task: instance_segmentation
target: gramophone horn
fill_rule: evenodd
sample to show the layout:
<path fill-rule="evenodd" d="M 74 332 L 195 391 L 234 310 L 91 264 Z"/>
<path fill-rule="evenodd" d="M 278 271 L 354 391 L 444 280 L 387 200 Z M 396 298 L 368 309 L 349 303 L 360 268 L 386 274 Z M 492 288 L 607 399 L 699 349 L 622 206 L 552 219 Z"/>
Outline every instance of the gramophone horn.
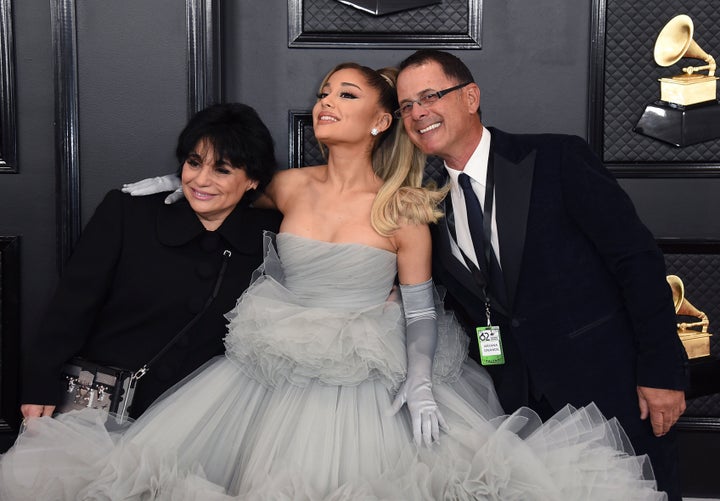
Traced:
<path fill-rule="evenodd" d="M 672 291 L 673 299 L 676 315 L 694 317 L 700 319 L 700 322 L 686 323 L 679 323 L 678 328 L 683 331 L 691 327 L 701 327 L 703 332 L 707 332 L 709 321 L 707 315 L 692 305 L 688 300 L 684 298 L 684 285 L 682 281 L 678 276 L 672 275 L 667 275 L 666 279 L 670 286 Z"/>
<path fill-rule="evenodd" d="M 673 301 L 676 314 L 677 314 L 684 299 L 684 285 L 682 281 L 678 276 L 674 275 L 668 275 L 666 279 L 670 286 L 672 291 Z"/>
<path fill-rule="evenodd" d="M 664 67 L 670 66 L 685 57 L 704 60 L 708 66 L 683 68 L 684 72 L 690 74 L 701 69 L 709 69 L 709 76 L 713 76 L 716 68 L 714 58 L 708 54 L 693 40 L 694 26 L 690 16 L 682 14 L 671 19 L 663 28 L 659 34 L 654 47 L 654 59 L 657 64 Z"/>

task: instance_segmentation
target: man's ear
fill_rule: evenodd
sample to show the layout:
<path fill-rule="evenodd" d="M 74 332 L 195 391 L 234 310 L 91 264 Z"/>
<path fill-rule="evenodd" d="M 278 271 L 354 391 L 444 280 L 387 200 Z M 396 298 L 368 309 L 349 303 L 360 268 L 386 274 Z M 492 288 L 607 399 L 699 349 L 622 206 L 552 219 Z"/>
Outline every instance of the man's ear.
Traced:
<path fill-rule="evenodd" d="M 469 84 L 465 88 L 465 94 L 470 113 L 476 113 L 480 106 L 480 90 L 478 86 L 474 82 Z"/>

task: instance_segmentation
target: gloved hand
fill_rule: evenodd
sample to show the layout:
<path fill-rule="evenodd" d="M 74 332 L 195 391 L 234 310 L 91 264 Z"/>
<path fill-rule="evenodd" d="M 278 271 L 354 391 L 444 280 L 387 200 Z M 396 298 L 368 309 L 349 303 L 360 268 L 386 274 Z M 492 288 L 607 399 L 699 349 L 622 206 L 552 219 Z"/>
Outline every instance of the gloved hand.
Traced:
<path fill-rule="evenodd" d="M 164 203 L 169 205 L 183 198 L 184 198 L 184 193 L 181 186 L 167 196 L 164 200 Z"/>
<path fill-rule="evenodd" d="M 174 192 L 166 197 L 165 204 L 171 204 L 184 197 L 182 190 L 180 178 L 175 174 L 168 175 L 151 178 L 147 178 L 137 182 L 124 184 L 122 188 L 122 192 L 131 194 L 133 196 L 143 196 L 168 191 Z"/>
<path fill-rule="evenodd" d="M 393 413 L 397 413 L 406 402 L 411 416 L 413 431 L 413 438 L 416 445 L 420 445 L 421 440 L 428 446 L 439 437 L 440 427 L 447 428 L 447 425 L 439 409 L 432 393 L 432 365 L 437 342 L 437 316 L 434 305 L 432 280 L 414 285 L 400 285 L 406 321 L 407 376 L 392 404 Z"/>

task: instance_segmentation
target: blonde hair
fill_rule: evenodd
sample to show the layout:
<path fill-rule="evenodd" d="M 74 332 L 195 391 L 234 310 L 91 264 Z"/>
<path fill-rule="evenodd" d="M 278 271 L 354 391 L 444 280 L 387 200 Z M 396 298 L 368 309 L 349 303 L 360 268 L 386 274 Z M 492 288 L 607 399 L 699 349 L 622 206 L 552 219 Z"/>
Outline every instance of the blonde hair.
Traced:
<path fill-rule="evenodd" d="M 392 115 L 392 125 L 378 136 L 373 144 L 372 159 L 373 172 L 384 181 L 374 200 L 371 211 L 371 224 L 374 230 L 384 236 L 389 236 L 403 224 L 424 224 L 435 223 L 443 214 L 438 206 L 449 190 L 447 186 L 439 189 L 433 184 L 422 186 L 426 157 L 410 140 L 402 124 L 392 114 L 397 107 L 397 96 L 395 84 L 398 71 L 394 68 L 384 68 L 376 70 L 354 63 L 342 63 L 329 72 L 320 86 L 321 90 L 331 75 L 342 69 L 355 69 L 364 75 L 369 85 L 380 93 L 379 106 Z"/>

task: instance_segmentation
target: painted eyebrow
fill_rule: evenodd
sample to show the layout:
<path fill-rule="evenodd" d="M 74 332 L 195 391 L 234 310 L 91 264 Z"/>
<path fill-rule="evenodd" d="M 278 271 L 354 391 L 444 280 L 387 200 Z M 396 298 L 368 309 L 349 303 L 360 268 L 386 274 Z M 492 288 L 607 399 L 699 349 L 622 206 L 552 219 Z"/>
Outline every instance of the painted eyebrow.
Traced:
<path fill-rule="evenodd" d="M 342 81 L 341 86 L 348 86 L 356 88 L 359 90 L 362 90 L 359 86 L 353 83 L 349 82 L 343 82 Z"/>
<path fill-rule="evenodd" d="M 359 86 L 353 83 L 349 82 L 341 82 L 340 85 L 340 87 L 353 87 L 359 90 L 362 90 Z M 323 90 L 331 86 L 329 85 L 331 84 L 327 83 L 323 86 Z"/>

